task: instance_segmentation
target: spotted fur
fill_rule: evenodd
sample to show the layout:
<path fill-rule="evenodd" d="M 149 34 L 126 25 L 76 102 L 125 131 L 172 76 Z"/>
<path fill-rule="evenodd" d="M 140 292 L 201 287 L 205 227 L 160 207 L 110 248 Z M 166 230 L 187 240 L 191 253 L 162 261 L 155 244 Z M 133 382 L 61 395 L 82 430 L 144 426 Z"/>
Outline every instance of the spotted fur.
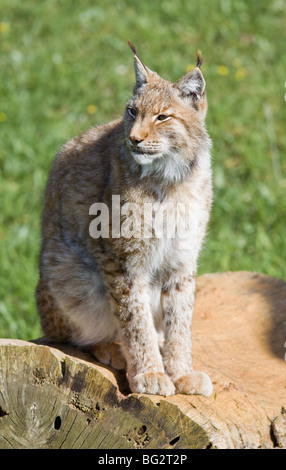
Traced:
<path fill-rule="evenodd" d="M 212 391 L 211 381 L 205 373 L 193 371 L 191 355 L 191 328 L 198 256 L 205 236 L 212 197 L 210 142 L 205 126 L 207 104 L 204 79 L 200 70 L 202 59 L 199 53 L 197 66 L 174 84 L 163 79 L 144 65 L 140 59 L 134 46 L 130 44 L 134 53 L 136 81 L 133 96 L 127 103 L 123 118 L 89 130 L 65 144 L 54 161 L 45 192 L 42 226 L 42 245 L 40 259 L 40 278 L 36 296 L 43 329 L 47 337 L 54 341 L 65 341 L 81 347 L 89 347 L 100 360 L 121 368 L 126 360 L 130 389 L 135 392 L 168 395 L 180 393 L 209 395 Z M 169 215 L 175 214 L 177 204 L 184 204 L 185 213 L 176 220 L 174 237 L 112 237 L 110 230 L 108 238 L 90 236 L 90 225 L 94 217 L 90 213 L 90 208 L 95 202 L 105 203 L 112 215 L 112 195 L 119 195 L 121 206 L 131 202 L 141 209 L 146 203 L 166 210 Z M 140 226 L 143 213 L 139 210 L 133 213 L 133 224 Z M 151 228 L 154 213 L 149 211 L 144 221 Z M 188 234 L 187 243 L 183 244 L 180 235 L 184 229 Z M 120 224 L 126 223 L 126 212 L 120 214 Z M 111 229 L 112 221 L 111 214 L 109 224 Z"/>

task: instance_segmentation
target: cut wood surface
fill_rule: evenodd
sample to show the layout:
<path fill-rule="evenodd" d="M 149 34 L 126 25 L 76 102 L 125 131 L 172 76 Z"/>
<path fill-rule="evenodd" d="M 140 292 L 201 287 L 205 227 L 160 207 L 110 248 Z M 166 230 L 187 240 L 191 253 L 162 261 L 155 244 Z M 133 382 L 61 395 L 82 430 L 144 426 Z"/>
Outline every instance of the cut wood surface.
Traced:
<path fill-rule="evenodd" d="M 125 374 L 97 362 L 89 355 L 69 346 L 41 344 L 42 340 L 28 342 L 11 339 L 0 339 L 0 448 L 77 448 L 122 449 L 253 448 L 286 448 L 286 306 L 286 283 L 261 274 L 244 272 L 202 275 L 198 278 L 193 325 L 193 361 L 195 369 L 207 372 L 213 380 L 214 391 L 211 397 L 176 395 L 166 398 L 158 396 L 130 394 Z"/>

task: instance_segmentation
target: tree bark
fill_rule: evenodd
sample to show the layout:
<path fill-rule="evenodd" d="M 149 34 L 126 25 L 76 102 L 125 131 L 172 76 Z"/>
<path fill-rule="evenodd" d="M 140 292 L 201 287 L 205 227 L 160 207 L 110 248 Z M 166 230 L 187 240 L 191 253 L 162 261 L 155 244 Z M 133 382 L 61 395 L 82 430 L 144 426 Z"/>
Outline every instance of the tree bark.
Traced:
<path fill-rule="evenodd" d="M 195 369 L 202 370 L 209 374 L 214 384 L 214 394 L 210 397 L 174 395 L 168 398 L 130 393 L 125 374 L 97 362 L 89 355 L 69 346 L 41 344 L 41 340 L 30 342 L 7 339 L 0 340 L 0 448 L 173 449 L 204 448 L 286 448 L 286 365 L 284 357 L 286 350 L 286 283 L 257 273 L 237 272 L 199 276 L 197 283 L 194 319 L 192 328 L 193 340 L 193 360 Z"/>

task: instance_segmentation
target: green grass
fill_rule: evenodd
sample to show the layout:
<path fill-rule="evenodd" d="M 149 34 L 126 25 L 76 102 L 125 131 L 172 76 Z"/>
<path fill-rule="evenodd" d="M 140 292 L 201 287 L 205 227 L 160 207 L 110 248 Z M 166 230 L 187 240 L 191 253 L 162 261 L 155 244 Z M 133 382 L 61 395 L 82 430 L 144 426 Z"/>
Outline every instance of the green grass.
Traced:
<path fill-rule="evenodd" d="M 215 197 L 208 237 L 201 257 L 200 273 L 230 270 L 252 270 L 285 279 L 286 158 L 285 113 L 286 74 L 285 35 L 286 28 L 284 2 L 280 0 L 247 1 L 217 0 L 202 3 L 195 0 L 146 0 L 141 2 L 133 0 L 83 0 L 76 2 L 65 0 L 2 0 L 0 23 L 0 140 L 0 337 L 35 338 L 41 334 L 34 299 L 34 291 L 38 276 L 38 260 L 42 196 L 53 156 L 66 140 L 88 128 L 121 115 L 125 102 L 130 96 L 134 78 L 132 53 L 126 44 L 127 38 L 134 42 L 146 64 L 167 79 L 177 80 L 195 60 L 196 49 L 200 48 L 205 58 L 203 70 L 207 83 L 209 105 L 208 128 L 213 141 L 213 160 Z"/>

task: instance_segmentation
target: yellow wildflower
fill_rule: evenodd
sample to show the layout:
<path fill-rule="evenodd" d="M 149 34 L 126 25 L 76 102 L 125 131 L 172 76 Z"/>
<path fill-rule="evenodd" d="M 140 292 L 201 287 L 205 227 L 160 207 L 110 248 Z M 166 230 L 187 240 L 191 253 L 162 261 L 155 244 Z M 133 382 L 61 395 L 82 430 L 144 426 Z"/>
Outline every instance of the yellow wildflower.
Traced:
<path fill-rule="evenodd" d="M 217 70 L 218 74 L 222 76 L 226 76 L 229 75 L 229 70 L 227 66 L 221 65 L 219 66 L 218 66 Z"/>
<path fill-rule="evenodd" d="M 7 120 L 7 116 L 6 113 L 2 112 L 0 112 L 0 123 L 3 122 L 5 122 Z"/>
<path fill-rule="evenodd" d="M 236 80 L 243 80 L 247 75 L 247 69 L 242 67 L 236 70 L 235 75 Z"/>
<path fill-rule="evenodd" d="M 10 30 L 10 24 L 6 22 L 0 22 L 0 34 L 4 34 L 9 32 Z"/>
<path fill-rule="evenodd" d="M 97 106 L 93 104 L 89 104 L 91 105 L 88 105 L 86 111 L 87 109 L 87 113 L 91 115 L 96 113 L 97 111 Z"/>

